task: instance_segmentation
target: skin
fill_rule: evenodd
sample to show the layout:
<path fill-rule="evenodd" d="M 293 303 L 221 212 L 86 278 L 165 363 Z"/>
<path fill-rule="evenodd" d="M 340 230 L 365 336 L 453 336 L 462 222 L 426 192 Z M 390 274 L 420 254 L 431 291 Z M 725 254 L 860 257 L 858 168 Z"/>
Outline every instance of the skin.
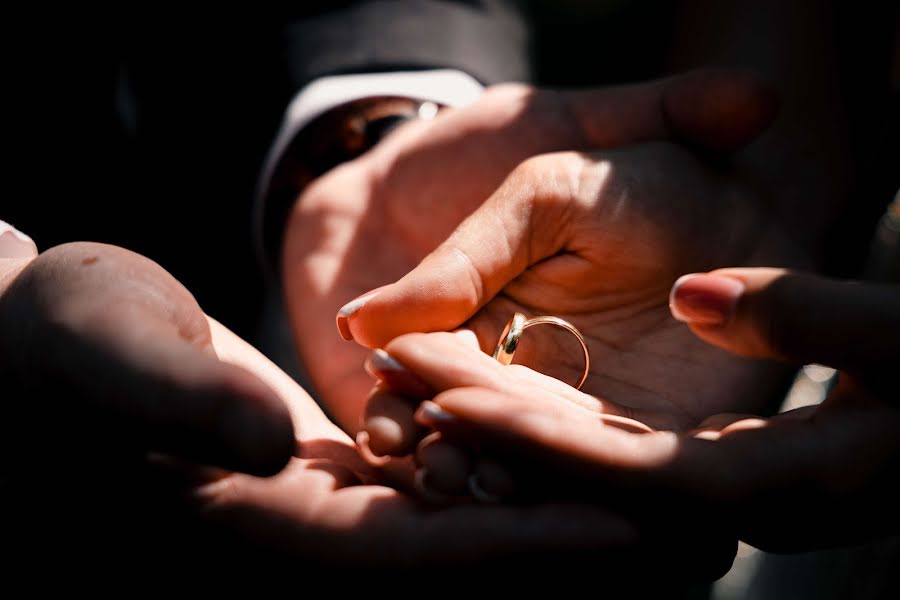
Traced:
<path fill-rule="evenodd" d="M 831 280 L 774 269 L 723 269 L 691 281 L 690 295 L 705 294 L 723 307 L 717 320 L 691 309 L 681 291 L 673 294 L 673 308 L 692 333 L 711 344 L 745 356 L 777 358 L 799 364 L 815 361 L 841 368 L 841 382 L 823 404 L 769 417 L 729 413 L 711 416 L 691 431 L 675 432 L 623 425 L 622 408 L 604 399 L 581 393 L 524 367 L 503 367 L 454 334 L 411 334 L 394 340 L 385 349 L 433 394 L 416 416 L 420 423 L 440 432 L 444 443 L 476 457 L 500 457 L 517 484 L 512 496 L 539 492 L 542 497 L 568 497 L 600 488 L 604 502 L 615 504 L 649 496 L 657 500 L 645 509 L 679 518 L 711 519 L 757 547 L 773 551 L 798 551 L 877 538 L 897 530 L 895 481 L 900 465 L 900 445 L 896 436 L 900 415 L 889 371 L 900 356 L 900 343 L 892 333 L 900 327 L 900 288 Z M 738 294 L 722 295 L 723 282 L 738 282 Z"/>
<path fill-rule="evenodd" d="M 356 340 L 375 348 L 405 332 L 447 330 L 461 325 L 474 331 L 483 352 L 491 353 L 503 327 L 515 311 L 533 315 L 552 314 L 573 323 L 585 336 L 593 360 L 583 391 L 613 402 L 626 414 L 657 429 L 690 430 L 711 415 L 723 412 L 759 412 L 771 392 L 782 384 L 783 371 L 772 363 L 736 357 L 699 341 L 668 313 L 669 288 L 681 272 L 708 268 L 722 262 L 754 263 L 773 258 L 786 262 L 803 262 L 803 255 L 766 216 L 750 190 L 735 173 L 711 170 L 682 147 L 669 143 L 649 143 L 590 154 L 560 153 L 532 158 L 515 170 L 502 186 L 437 249 L 408 274 L 370 300 L 349 320 Z M 577 381 L 584 366 L 580 350 L 568 333 L 549 327 L 535 327 L 527 331 L 514 360 L 569 383 Z M 366 411 L 366 427 L 374 453 L 401 456 L 409 453 L 417 438 L 410 405 L 381 398 Z"/>
<path fill-rule="evenodd" d="M 591 559 L 628 555 L 644 537 L 631 522 L 607 509 L 569 502 L 529 507 L 461 506 L 435 511 L 402 492 L 380 484 L 376 473 L 361 459 L 351 438 L 328 420 L 306 392 L 256 350 L 206 315 L 186 289 L 154 262 L 123 249 L 100 244 L 76 243 L 51 249 L 36 257 L 4 259 L 0 290 L 5 448 L 2 472 L 4 531 L 22 561 L 46 558 L 46 543 L 76 561 L 97 556 L 80 545 L 88 537 L 97 551 L 116 564 L 180 568 L 203 557 L 231 563 L 242 572 L 304 558 L 307 563 L 396 567 L 503 560 L 559 554 Z M 734 547 L 726 539 L 694 573 L 726 568 Z M 240 417 L 235 428 L 232 410 Z"/>
<path fill-rule="evenodd" d="M 649 84 L 579 92 L 558 92 L 518 86 L 494 87 L 472 106 L 443 113 L 433 121 L 407 124 L 361 158 L 338 167 L 312 184 L 297 202 L 284 236 L 283 278 L 287 304 L 301 356 L 325 405 L 347 431 L 358 432 L 370 384 L 362 368 L 366 350 L 337 338 L 330 323 L 341 306 L 361 294 L 397 280 L 437 248 L 464 219 L 485 203 L 512 172 L 518 184 L 530 186 L 542 177 L 540 169 L 516 168 L 525 159 L 549 151 L 613 147 L 655 139 L 681 140 L 716 152 L 740 147 L 760 131 L 773 116 L 776 104 L 771 91 L 751 75 L 731 72 L 700 72 Z M 369 347 L 381 346 L 393 336 L 425 326 L 415 319 L 405 326 L 385 320 L 385 309 L 367 318 L 368 306 L 340 325 L 344 334 Z M 493 343 L 511 313 L 499 305 L 478 331 L 485 347 Z M 427 330 L 445 329 L 464 323 L 472 314 L 440 309 Z M 565 194 L 570 168 L 554 169 L 547 174 L 560 180 L 555 192 Z M 620 225 L 638 223 L 641 215 L 628 202 Z M 622 294 L 614 301 L 627 312 L 634 309 Z M 656 230 L 655 224 L 642 224 L 638 238 Z M 696 169 L 689 156 L 674 156 L 690 170 Z M 472 312 L 480 308 L 480 297 L 465 307 Z M 672 281 L 653 282 L 661 293 Z M 628 380 L 621 383 L 623 393 L 634 391 Z M 596 184 L 600 174 L 586 171 Z M 571 169 L 582 163 L 573 155 Z M 673 265 L 662 269 L 674 276 Z M 665 158 L 647 156 L 649 162 Z"/>

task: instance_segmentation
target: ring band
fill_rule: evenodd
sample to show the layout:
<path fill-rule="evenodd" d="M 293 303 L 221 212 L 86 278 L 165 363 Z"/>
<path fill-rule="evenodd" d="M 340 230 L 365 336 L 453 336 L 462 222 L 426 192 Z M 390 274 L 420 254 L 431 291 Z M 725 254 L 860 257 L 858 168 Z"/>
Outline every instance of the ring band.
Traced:
<path fill-rule="evenodd" d="M 588 375 L 590 367 L 590 360 L 589 351 L 585 339 L 578 329 L 569 322 L 555 316 L 541 316 L 528 319 L 521 313 L 516 312 L 507 324 L 501 336 L 494 352 L 493 357 L 505 366 L 511 364 L 523 332 L 528 328 L 535 325 L 546 324 L 555 326 L 563 329 L 574 335 L 580 344 L 583 352 L 585 364 L 583 373 L 575 389 L 580 389 Z"/>

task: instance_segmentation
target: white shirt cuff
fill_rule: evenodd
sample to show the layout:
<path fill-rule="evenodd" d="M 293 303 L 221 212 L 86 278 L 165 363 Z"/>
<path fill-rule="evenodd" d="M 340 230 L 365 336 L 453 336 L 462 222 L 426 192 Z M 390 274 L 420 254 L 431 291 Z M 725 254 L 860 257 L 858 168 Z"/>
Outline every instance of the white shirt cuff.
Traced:
<path fill-rule="evenodd" d="M 260 257 L 264 257 L 262 231 L 265 203 L 264 195 L 273 172 L 286 148 L 301 129 L 322 114 L 345 103 L 369 97 L 382 96 L 399 96 L 422 101 L 429 101 L 452 107 L 464 106 L 476 101 L 485 87 L 468 74 L 456 70 L 441 69 L 437 70 L 338 75 L 317 79 L 300 90 L 289 105 L 279 132 L 267 157 L 257 188 L 254 210 L 254 228 Z"/>

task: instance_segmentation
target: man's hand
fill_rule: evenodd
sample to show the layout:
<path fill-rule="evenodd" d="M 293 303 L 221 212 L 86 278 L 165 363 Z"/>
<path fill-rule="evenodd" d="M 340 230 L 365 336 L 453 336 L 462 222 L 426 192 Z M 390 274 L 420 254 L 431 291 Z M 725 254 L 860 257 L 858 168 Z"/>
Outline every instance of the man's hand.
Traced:
<path fill-rule="evenodd" d="M 648 84 L 581 92 L 559 92 L 504 85 L 488 91 L 475 105 L 443 113 L 433 121 L 407 124 L 369 153 L 328 173 L 309 187 L 297 203 L 285 235 L 283 274 L 288 306 L 300 352 L 326 405 L 347 430 L 356 432 L 370 382 L 361 367 L 366 351 L 338 339 L 330 322 L 339 307 L 360 294 L 392 282 L 414 267 L 490 196 L 519 163 L 532 156 L 551 151 L 610 147 L 656 139 L 671 139 L 718 151 L 739 147 L 758 133 L 773 116 L 775 105 L 771 91 L 749 75 L 730 72 L 701 72 Z M 356 334 L 352 309 L 361 304 L 355 301 L 344 309 L 338 323 L 345 338 Z"/>

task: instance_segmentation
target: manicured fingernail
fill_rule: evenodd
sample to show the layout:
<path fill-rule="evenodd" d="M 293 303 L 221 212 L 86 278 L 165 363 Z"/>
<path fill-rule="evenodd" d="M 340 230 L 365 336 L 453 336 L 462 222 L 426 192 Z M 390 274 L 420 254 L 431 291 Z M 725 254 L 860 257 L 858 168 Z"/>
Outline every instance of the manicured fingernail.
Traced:
<path fill-rule="evenodd" d="M 443 425 L 456 422 L 458 421 L 458 417 L 444 410 L 438 404 L 427 400 L 422 402 L 415 415 L 415 418 L 418 423 L 425 426 Z"/>
<path fill-rule="evenodd" d="M 368 433 L 368 448 L 377 456 L 400 455 L 402 449 L 407 449 L 413 442 L 410 434 L 394 417 L 382 415 L 374 415 L 367 418 L 364 424 L 364 431 Z M 408 429 L 419 429 L 415 423 L 409 423 Z"/>
<path fill-rule="evenodd" d="M 370 300 L 380 293 L 383 288 L 378 288 L 360 296 L 344 305 L 338 312 L 336 318 L 336 322 L 338 330 L 343 339 L 351 342 L 354 338 L 350 328 L 349 319 L 355 314 Z"/>
<path fill-rule="evenodd" d="M 409 397 L 418 399 L 431 396 L 432 392 L 430 387 L 387 352 L 381 349 L 375 349 L 363 364 L 365 369 L 376 381 L 381 381 L 391 390 Z"/>
<path fill-rule="evenodd" d="M 0 258 L 26 258 L 35 256 L 38 254 L 36 246 L 32 239 L 6 222 L 0 221 Z"/>
<path fill-rule="evenodd" d="M 476 466 L 473 472 L 467 479 L 467 485 L 470 495 L 480 502 L 485 503 L 496 503 L 511 495 L 514 489 L 514 482 L 512 476 L 506 468 L 493 461 L 481 461 Z"/>
<path fill-rule="evenodd" d="M 743 282 L 732 277 L 710 274 L 689 274 L 678 279 L 671 290 L 669 303 L 671 312 L 675 319 L 692 324 L 709 325 L 723 325 L 730 319 L 745 288 Z"/>
<path fill-rule="evenodd" d="M 295 452 L 297 443 L 291 423 L 287 416 L 262 410 L 256 404 L 243 400 L 220 412 L 218 427 L 220 435 L 234 463 L 218 465 L 258 474 L 273 474 L 279 471 Z"/>
<path fill-rule="evenodd" d="M 372 466 L 377 467 L 383 467 L 391 460 L 389 456 L 379 456 L 374 454 L 371 449 L 369 443 L 369 433 L 364 430 L 358 433 L 356 439 L 356 443 L 360 454 L 365 461 Z"/>

